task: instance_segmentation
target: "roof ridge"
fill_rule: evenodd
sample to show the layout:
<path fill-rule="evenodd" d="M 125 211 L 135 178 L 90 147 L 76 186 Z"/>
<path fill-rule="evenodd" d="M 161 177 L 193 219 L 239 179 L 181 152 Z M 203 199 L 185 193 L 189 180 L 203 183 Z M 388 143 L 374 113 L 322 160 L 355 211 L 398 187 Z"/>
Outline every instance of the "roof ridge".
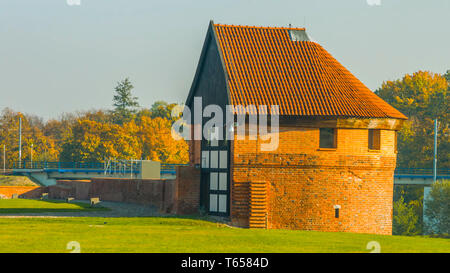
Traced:
<path fill-rule="evenodd" d="M 225 27 L 244 28 L 252 28 L 263 29 L 267 29 L 286 30 L 306 30 L 306 28 L 304 26 L 303 28 L 299 27 L 277 27 L 259 26 L 240 25 L 218 24 L 215 24 L 214 22 L 214 26 L 217 27 Z"/>

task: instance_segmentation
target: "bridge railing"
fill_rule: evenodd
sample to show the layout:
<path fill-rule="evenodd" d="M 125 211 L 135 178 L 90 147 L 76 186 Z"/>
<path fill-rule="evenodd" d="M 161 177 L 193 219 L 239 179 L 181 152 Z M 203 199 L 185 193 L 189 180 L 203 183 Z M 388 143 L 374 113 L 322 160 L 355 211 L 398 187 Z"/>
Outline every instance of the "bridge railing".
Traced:
<path fill-rule="evenodd" d="M 141 163 L 138 159 L 134 161 L 121 161 L 99 162 L 50 162 L 32 161 L 13 162 L 13 169 L 37 169 L 51 171 L 55 170 L 60 171 L 77 171 L 90 170 L 103 171 L 107 173 L 139 173 L 141 168 Z M 176 175 L 176 166 L 187 166 L 187 164 L 171 164 L 161 163 L 161 174 L 165 174 Z"/>
<path fill-rule="evenodd" d="M 433 169 L 429 168 L 396 168 L 395 170 L 395 174 L 398 175 L 433 175 Z M 446 175 L 450 175 L 450 169 L 437 169 L 437 175 L 441 175 L 439 176 Z"/>
<path fill-rule="evenodd" d="M 138 160 L 115 160 L 113 161 L 108 161 L 107 163 L 103 163 L 105 164 L 105 173 L 109 173 L 111 174 L 116 173 L 120 173 L 125 174 L 132 173 L 136 174 L 140 173 L 141 169 L 141 162 Z"/>
<path fill-rule="evenodd" d="M 141 162 L 136 160 L 132 161 L 121 161 L 99 162 L 59 162 L 31 161 L 13 162 L 13 169 L 26 170 L 41 170 L 48 171 L 71 172 L 104 172 L 109 174 L 118 173 L 124 173 L 122 174 L 133 173 L 138 174 L 141 170 Z"/>
<path fill-rule="evenodd" d="M 63 169 L 105 169 L 106 164 L 101 162 L 85 162 L 87 163 L 81 162 L 55 162 L 35 161 L 24 161 L 20 162 L 13 162 L 13 169 L 58 169 L 56 170 Z"/>

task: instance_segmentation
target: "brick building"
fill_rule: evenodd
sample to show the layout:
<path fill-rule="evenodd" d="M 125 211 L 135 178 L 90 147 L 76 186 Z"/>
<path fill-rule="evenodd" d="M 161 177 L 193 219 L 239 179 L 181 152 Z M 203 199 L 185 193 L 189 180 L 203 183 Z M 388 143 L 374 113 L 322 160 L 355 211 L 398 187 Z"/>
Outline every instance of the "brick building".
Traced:
<path fill-rule="evenodd" d="M 228 217 L 233 225 L 254 228 L 286 228 L 293 229 L 391 234 L 392 228 L 393 175 L 396 162 L 396 134 L 405 116 L 378 97 L 317 43 L 311 41 L 304 28 L 278 28 L 219 25 L 211 22 L 204 44 L 196 74 L 186 104 L 193 110 L 196 96 L 202 99 L 202 110 L 208 105 L 218 105 L 224 109 L 226 105 L 243 106 L 278 105 L 279 123 L 279 141 L 277 149 L 270 151 L 261 151 L 262 140 L 239 139 L 214 141 L 202 140 L 190 140 L 190 162 L 201 170 L 200 181 L 200 206 L 211 214 Z M 198 128 L 200 124 L 192 117 L 193 128 Z M 204 117 L 200 120 L 203 126 L 208 119 Z M 225 125 L 221 130 L 229 130 Z"/>

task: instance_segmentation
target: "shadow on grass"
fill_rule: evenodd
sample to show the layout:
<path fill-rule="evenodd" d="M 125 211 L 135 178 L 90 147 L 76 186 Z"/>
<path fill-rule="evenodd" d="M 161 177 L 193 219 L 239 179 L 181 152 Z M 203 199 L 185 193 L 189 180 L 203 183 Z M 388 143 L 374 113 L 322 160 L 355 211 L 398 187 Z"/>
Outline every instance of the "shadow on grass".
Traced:
<path fill-rule="evenodd" d="M 29 208 L 22 209 L 20 208 L 12 208 L 10 209 L 0 209 L 0 214 L 16 214 L 31 213 L 35 214 L 40 213 L 46 213 L 67 212 L 75 212 L 102 211 L 106 211 L 109 209 L 103 208 L 81 209 L 60 209 L 56 208 L 52 209 L 50 208 L 44 209 L 35 208 L 37 209 Z"/>
<path fill-rule="evenodd" d="M 160 216 L 156 216 L 159 218 L 173 219 L 190 220 L 198 220 L 217 224 L 230 225 L 230 219 L 226 217 L 218 217 L 205 214 L 196 214 L 184 215 L 168 214 L 164 214 Z"/>
<path fill-rule="evenodd" d="M 104 202 L 91 208 L 89 201 L 76 201 L 68 203 L 64 200 L 46 199 L 47 200 L 33 199 L 10 199 L 8 200 L 0 200 L 0 216 L 50 216 L 61 216 L 86 217 L 127 218 L 162 218 L 169 219 L 192 220 L 198 220 L 221 225 L 229 225 L 229 219 L 227 218 L 210 216 L 203 213 L 186 215 L 169 214 L 161 212 L 155 207 L 147 212 L 141 213 L 139 209 L 150 207 L 128 203 L 108 202 Z M 66 205 L 72 207 L 57 207 Z M 125 204 L 125 208 L 120 207 Z"/>
<path fill-rule="evenodd" d="M 48 200 L 26 199 L 10 199 L 8 200 L 0 200 L 0 214 L 16 214 L 31 213 L 35 214 L 40 213 L 53 213 L 80 212 L 109 211 L 110 209 L 98 205 L 92 208 L 89 203 L 74 202 L 68 203 L 62 200 Z M 57 207 L 59 206 L 69 206 L 67 207 Z"/>

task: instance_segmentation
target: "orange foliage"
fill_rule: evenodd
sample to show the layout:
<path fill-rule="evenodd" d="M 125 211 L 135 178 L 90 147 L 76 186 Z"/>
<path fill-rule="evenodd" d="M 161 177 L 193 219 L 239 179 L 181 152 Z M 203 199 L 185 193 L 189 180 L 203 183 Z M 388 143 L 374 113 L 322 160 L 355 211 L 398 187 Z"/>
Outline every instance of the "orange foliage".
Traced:
<path fill-rule="evenodd" d="M 188 163 L 188 146 L 185 140 L 176 140 L 172 137 L 171 130 L 171 122 L 170 120 L 159 117 L 152 119 L 143 115 L 140 119 L 140 140 L 142 143 L 142 150 L 143 158 L 146 159 L 168 163 Z"/>

